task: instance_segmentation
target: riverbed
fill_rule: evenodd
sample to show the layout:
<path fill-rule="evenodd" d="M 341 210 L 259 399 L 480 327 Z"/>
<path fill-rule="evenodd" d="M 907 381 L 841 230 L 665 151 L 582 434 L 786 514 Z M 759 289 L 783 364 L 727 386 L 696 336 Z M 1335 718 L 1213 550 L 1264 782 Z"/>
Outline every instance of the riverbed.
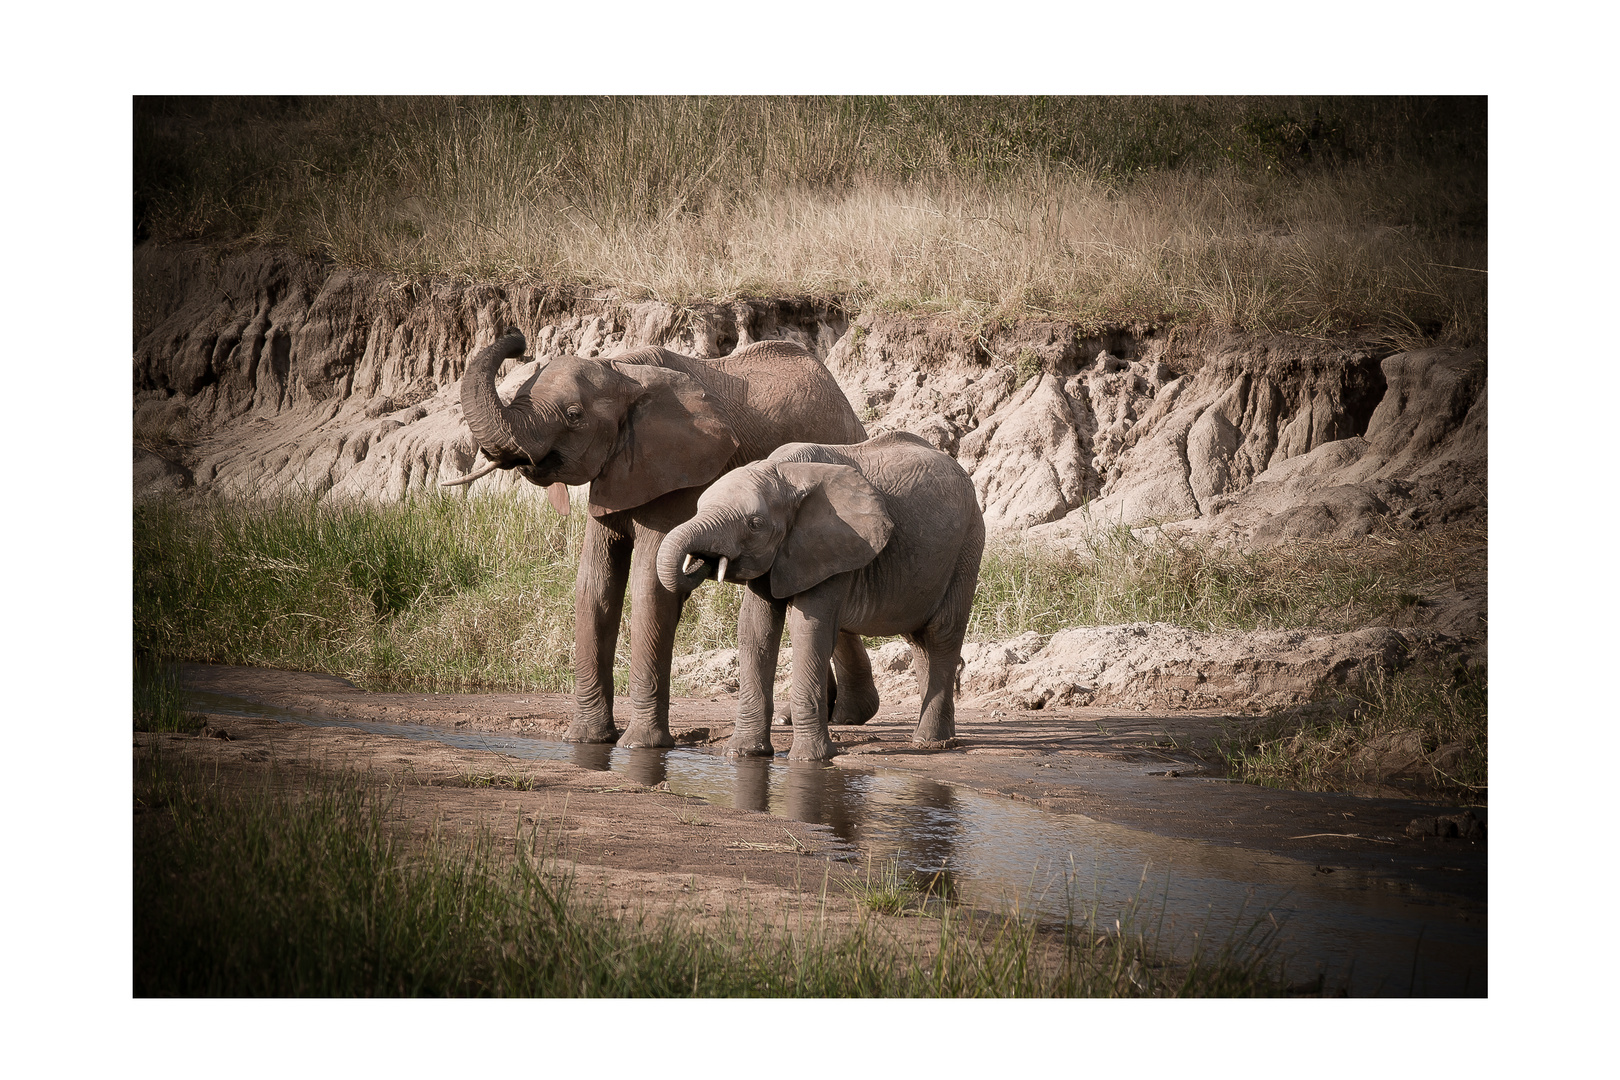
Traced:
<path fill-rule="evenodd" d="M 325 750 L 410 744 L 438 756 L 550 763 L 587 785 L 592 774 L 623 784 L 597 784 L 597 798 L 634 804 L 648 794 L 666 794 L 764 836 L 793 842 L 733 840 L 722 855 L 687 853 L 708 873 L 768 879 L 783 850 L 813 851 L 828 873 L 898 876 L 929 893 L 986 910 L 1016 909 L 1056 923 L 1074 912 L 1124 922 L 1152 917 L 1151 935 L 1178 956 L 1212 943 L 1266 939 L 1287 959 L 1289 978 L 1354 995 L 1482 995 L 1487 992 L 1485 841 L 1406 836 L 1407 820 L 1456 809 L 1369 796 L 1269 791 L 1207 775 L 1185 748 L 1222 718 L 1075 710 L 1027 714 L 968 709 L 958 716 L 958 746 L 918 753 L 906 744 L 911 718 L 895 708 L 863 727 L 837 730 L 841 753 L 830 764 L 727 758 L 720 754 L 732 703 L 724 697 L 674 702 L 671 727 L 683 745 L 663 751 L 569 744 L 559 738 L 573 703 L 563 694 L 442 695 L 370 693 L 331 677 L 189 664 L 183 672 L 194 707 L 228 729 L 231 723 L 323 729 Z M 621 822 L 584 859 L 623 870 L 683 865 L 681 849 L 706 840 L 688 810 L 633 844 Z M 773 734 L 780 756 L 791 740 L 781 728 Z M 806 878 L 802 856 L 791 876 Z"/>

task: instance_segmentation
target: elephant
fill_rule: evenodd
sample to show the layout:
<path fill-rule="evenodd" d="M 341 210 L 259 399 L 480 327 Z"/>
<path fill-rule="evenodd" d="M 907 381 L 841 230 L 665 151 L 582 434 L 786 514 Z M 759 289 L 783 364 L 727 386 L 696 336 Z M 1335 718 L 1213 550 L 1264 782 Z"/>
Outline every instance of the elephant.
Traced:
<path fill-rule="evenodd" d="M 850 644 L 864 652 L 857 635 L 903 635 L 911 645 L 923 703 L 912 743 L 935 743 L 955 736 L 953 692 L 984 546 L 985 527 L 972 482 L 955 460 L 912 434 L 892 431 L 855 445 L 790 444 L 721 477 L 698 499 L 696 516 L 670 531 L 658 553 L 657 574 L 667 590 L 690 592 L 710 577 L 747 587 L 738 622 L 739 686 L 738 720 L 725 752 L 734 756 L 771 755 L 772 692 L 784 623 L 791 632 L 794 652 L 790 704 L 793 739 L 789 759 L 826 760 L 836 753 L 828 731 L 829 667 Z"/>
<path fill-rule="evenodd" d="M 515 328 L 475 354 L 460 381 L 461 402 L 466 422 L 488 465 L 445 483 L 465 484 L 495 469 L 512 470 L 547 490 L 553 508 L 568 513 L 567 485 L 589 485 L 589 512 L 575 587 L 575 712 L 564 738 L 572 742 L 657 747 L 674 745 L 668 725 L 670 667 L 676 626 L 685 596 L 661 586 L 654 556 L 667 530 L 693 516 L 698 495 L 713 479 L 790 441 L 861 442 L 867 434 L 831 373 L 811 354 L 791 341 L 761 341 L 716 360 L 696 360 L 653 346 L 605 359 L 558 356 L 535 363 L 507 404 L 498 396 L 496 378 L 503 361 L 523 355 L 528 342 Z M 612 671 L 627 583 L 631 593 L 631 721 L 622 732 L 614 723 Z M 840 652 L 860 655 L 860 664 L 839 670 L 845 721 L 859 724 L 877 712 L 877 693 L 859 641 Z"/>

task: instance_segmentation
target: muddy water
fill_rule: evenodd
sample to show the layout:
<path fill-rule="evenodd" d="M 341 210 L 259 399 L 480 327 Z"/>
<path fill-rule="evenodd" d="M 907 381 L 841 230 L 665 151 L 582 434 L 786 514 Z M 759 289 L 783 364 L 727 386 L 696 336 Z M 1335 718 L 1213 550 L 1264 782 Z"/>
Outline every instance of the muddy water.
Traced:
<path fill-rule="evenodd" d="M 761 759 L 735 760 L 688 748 L 658 750 L 576 745 L 538 737 L 452 731 L 438 727 L 317 718 L 212 694 L 193 693 L 193 708 L 408 737 L 528 759 L 551 759 L 618 773 L 648 787 L 666 782 L 673 793 L 828 827 L 839 842 L 833 856 L 848 861 L 852 872 L 882 874 L 888 866 L 984 909 L 1017 908 L 1052 920 L 1094 912 L 1106 924 L 1137 906 L 1141 927 L 1183 956 L 1200 940 L 1215 944 L 1272 933 L 1292 982 L 1316 979 L 1356 995 L 1482 995 L 1487 992 L 1485 905 L 1430 894 L 1349 868 L 1325 875 L 1309 864 L 1269 854 L 1158 836 L 1070 813 L 1061 813 L 896 771 Z"/>

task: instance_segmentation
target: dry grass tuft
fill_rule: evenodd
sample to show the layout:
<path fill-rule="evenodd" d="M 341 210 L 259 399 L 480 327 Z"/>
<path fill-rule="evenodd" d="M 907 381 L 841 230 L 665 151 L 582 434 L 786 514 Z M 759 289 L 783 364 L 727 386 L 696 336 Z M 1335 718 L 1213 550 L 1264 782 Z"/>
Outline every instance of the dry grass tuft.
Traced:
<path fill-rule="evenodd" d="M 969 630 L 970 640 L 999 640 L 1033 630 L 1048 634 L 1071 626 L 1163 621 L 1206 631 L 1307 628 L 1340 633 L 1371 625 L 1414 626 L 1420 605 L 1486 570 L 1484 533 L 1472 529 L 1406 530 L 1391 527 L 1366 537 L 1339 540 L 1297 541 L 1269 550 L 1251 551 L 1134 532 L 1121 527 L 1092 534 L 1078 549 L 1056 549 L 1040 544 L 1004 541 L 987 545 Z"/>

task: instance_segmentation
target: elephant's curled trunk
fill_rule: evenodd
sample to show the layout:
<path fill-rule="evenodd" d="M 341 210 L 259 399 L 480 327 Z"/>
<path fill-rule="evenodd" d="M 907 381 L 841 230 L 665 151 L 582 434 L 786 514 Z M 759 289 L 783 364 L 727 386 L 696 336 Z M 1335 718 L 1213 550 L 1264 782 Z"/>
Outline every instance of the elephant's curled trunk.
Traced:
<path fill-rule="evenodd" d="M 716 554 L 717 544 L 711 534 L 717 522 L 709 516 L 700 516 L 687 521 L 667 534 L 660 546 L 657 558 L 657 569 L 660 582 L 668 590 L 684 593 L 696 588 L 706 577 L 717 575 L 718 567 L 715 561 L 704 557 Z M 719 562 L 724 563 L 727 559 L 720 557 Z"/>
<path fill-rule="evenodd" d="M 513 328 L 496 341 L 478 352 L 468 364 L 460 384 L 463 413 L 475 441 L 491 461 L 509 465 L 514 458 L 528 459 L 508 420 L 496 390 L 496 374 L 505 360 L 522 355 L 526 348 L 526 339 L 520 331 Z"/>

